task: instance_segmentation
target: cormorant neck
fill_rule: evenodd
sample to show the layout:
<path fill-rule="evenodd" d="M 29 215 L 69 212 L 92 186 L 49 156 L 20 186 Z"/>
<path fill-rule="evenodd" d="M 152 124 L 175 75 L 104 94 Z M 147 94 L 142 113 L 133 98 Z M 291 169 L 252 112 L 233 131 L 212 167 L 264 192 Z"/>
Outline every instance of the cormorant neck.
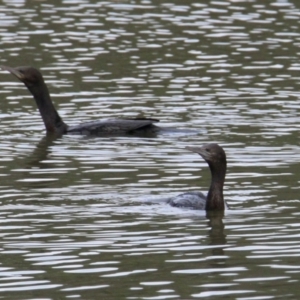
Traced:
<path fill-rule="evenodd" d="M 27 86 L 27 87 L 34 97 L 35 100 L 43 120 L 45 126 L 48 133 L 52 133 L 61 134 L 67 132 L 67 126 L 62 120 L 55 108 L 53 104 L 47 87 L 43 81 L 35 85 Z"/>
<path fill-rule="evenodd" d="M 223 188 L 225 179 L 226 169 L 226 163 L 225 161 L 225 165 L 218 165 L 217 167 L 212 164 L 209 164 L 210 169 L 212 178 L 211 179 L 211 183 L 209 191 L 207 197 L 206 206 L 206 210 L 224 210 L 225 206 L 223 194 Z"/>

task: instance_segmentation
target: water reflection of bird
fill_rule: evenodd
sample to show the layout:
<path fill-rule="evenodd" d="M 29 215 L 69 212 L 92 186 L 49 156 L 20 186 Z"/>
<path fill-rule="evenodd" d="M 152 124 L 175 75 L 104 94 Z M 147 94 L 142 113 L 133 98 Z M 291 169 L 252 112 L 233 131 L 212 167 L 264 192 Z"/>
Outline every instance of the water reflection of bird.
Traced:
<path fill-rule="evenodd" d="M 52 152 L 52 145 L 53 147 L 58 140 L 58 144 L 60 140 L 60 139 L 52 135 L 44 135 L 36 145 L 33 151 L 24 159 L 22 163 L 26 165 L 26 169 L 36 168 L 40 170 L 45 169 L 53 168 L 53 169 L 57 167 L 58 166 L 51 162 L 51 159 L 49 159 L 49 156 Z M 47 163 L 43 162 L 47 159 Z"/>
<path fill-rule="evenodd" d="M 209 231 L 210 245 L 215 246 L 210 250 L 212 251 L 212 255 L 219 256 L 223 256 L 224 254 L 224 247 L 225 247 L 227 243 L 226 236 L 224 232 L 224 226 L 223 221 L 224 215 L 224 211 L 207 211 L 207 212 L 206 216 L 209 221 L 209 225 L 210 229 Z M 219 257 L 213 260 L 215 261 L 210 263 L 213 264 L 211 265 L 218 267 L 220 263 L 224 263 L 224 257 Z"/>
<path fill-rule="evenodd" d="M 169 199 L 166 201 L 171 205 L 177 207 L 184 207 L 202 210 L 224 210 L 226 206 L 223 196 L 223 188 L 225 179 L 227 162 L 226 161 L 226 156 L 225 152 L 222 147 L 214 143 L 210 144 L 206 144 L 201 147 L 187 147 L 185 148 L 200 155 L 201 155 L 208 164 L 211 172 L 211 184 L 207 196 L 200 192 L 188 192 Z"/>
<path fill-rule="evenodd" d="M 20 81 L 24 83 L 33 96 L 36 102 L 46 128 L 47 133 L 52 133 L 60 135 L 63 134 L 80 134 L 95 135 L 132 134 L 140 134 L 147 133 L 149 134 L 158 132 L 161 128 L 153 124 L 159 121 L 158 120 L 145 118 L 127 119 L 114 119 L 102 120 L 84 123 L 74 126 L 69 126 L 64 123 L 55 108 L 51 99 L 47 86 L 44 81 L 42 74 L 36 69 L 32 67 L 18 67 L 14 68 L 6 66 L 1 66 L 2 69 L 7 70 L 12 74 L 16 76 Z"/>

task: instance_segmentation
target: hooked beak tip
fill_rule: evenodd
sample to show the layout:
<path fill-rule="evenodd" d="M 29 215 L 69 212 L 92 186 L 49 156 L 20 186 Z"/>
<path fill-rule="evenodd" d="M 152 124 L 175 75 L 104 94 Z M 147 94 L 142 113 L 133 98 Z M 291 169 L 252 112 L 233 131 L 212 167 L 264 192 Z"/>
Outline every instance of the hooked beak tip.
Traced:
<path fill-rule="evenodd" d="M 24 75 L 16 69 L 8 66 L 2 65 L 0 67 L 2 70 L 6 70 L 10 72 L 10 73 L 14 75 L 20 80 L 22 80 L 24 77 Z"/>

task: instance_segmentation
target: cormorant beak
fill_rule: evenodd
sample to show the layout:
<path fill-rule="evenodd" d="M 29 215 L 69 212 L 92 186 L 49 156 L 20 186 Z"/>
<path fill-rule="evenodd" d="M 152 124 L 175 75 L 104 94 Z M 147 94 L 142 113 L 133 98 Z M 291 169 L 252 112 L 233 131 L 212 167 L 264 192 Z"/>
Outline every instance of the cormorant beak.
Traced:
<path fill-rule="evenodd" d="M 18 70 L 14 68 L 7 66 L 2 65 L 0 66 L 2 70 L 6 70 L 8 71 L 15 76 L 20 80 L 23 81 L 25 76 L 24 75 L 23 73 L 22 73 Z"/>
<path fill-rule="evenodd" d="M 193 147 L 187 146 L 184 148 L 192 152 L 196 153 L 200 153 L 201 149 L 201 147 Z"/>
<path fill-rule="evenodd" d="M 203 146 L 197 147 L 193 147 L 187 146 L 184 148 L 190 151 L 198 154 L 206 160 L 209 156 L 209 153 L 207 153 L 205 145 Z"/>

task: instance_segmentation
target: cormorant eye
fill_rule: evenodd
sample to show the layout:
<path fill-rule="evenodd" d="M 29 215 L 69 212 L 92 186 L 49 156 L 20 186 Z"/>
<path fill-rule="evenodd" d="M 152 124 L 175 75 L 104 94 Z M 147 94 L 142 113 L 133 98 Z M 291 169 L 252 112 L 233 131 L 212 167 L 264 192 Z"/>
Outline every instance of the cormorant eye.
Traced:
<path fill-rule="evenodd" d="M 210 152 L 210 149 L 208 148 L 205 149 L 207 150 L 205 151 Z"/>

